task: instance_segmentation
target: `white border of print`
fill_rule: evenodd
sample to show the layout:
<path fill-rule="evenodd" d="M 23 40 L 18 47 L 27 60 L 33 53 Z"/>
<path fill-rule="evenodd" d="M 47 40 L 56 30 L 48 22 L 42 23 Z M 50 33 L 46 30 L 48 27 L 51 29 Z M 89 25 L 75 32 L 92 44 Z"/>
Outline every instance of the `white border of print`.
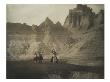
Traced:
<path fill-rule="evenodd" d="M 22 79 L 16 80 L 18 79 L 6 79 L 6 4 L 105 4 L 105 20 L 106 18 L 105 23 L 105 55 L 104 53 L 105 57 L 105 79 L 95 79 L 94 81 L 99 81 L 101 82 L 106 81 L 110 82 L 110 63 L 109 65 L 110 59 L 110 38 L 109 34 L 110 36 L 110 30 L 109 23 L 110 17 L 109 19 L 110 11 L 109 13 L 110 9 L 110 1 L 108 0 L 0 0 L 0 12 L 1 10 L 0 15 L 0 82 L 19 82 L 19 80 L 20 80 L 24 80 Z M 80 79 L 76 80 L 78 79 L 72 80 L 74 79 L 71 79 L 67 80 L 69 79 L 59 80 L 57 78 L 57 81 L 61 81 L 65 82 L 69 81 L 70 82 L 76 81 L 74 82 L 82 82 L 82 80 Z M 34 79 L 26 79 L 23 81 L 30 82 L 31 80 L 35 82 L 35 81 L 39 81 L 39 79 L 38 80 Z M 53 79 L 49 80 L 45 79 L 45 81 L 50 82 L 48 81 L 56 82 L 56 80 L 51 80 Z M 93 81 L 91 79 L 85 79 L 87 80 L 82 79 L 86 82 L 88 82 L 88 80 L 91 82 Z M 43 82 L 43 80 L 40 80 L 41 81 Z"/>

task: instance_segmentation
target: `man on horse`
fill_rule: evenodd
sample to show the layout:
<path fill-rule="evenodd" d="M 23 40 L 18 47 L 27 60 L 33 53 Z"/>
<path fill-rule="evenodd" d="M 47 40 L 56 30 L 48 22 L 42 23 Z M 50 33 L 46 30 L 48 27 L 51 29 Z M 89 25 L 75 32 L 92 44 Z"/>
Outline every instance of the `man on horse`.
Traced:
<path fill-rule="evenodd" d="M 42 52 L 39 52 L 39 63 L 42 63 L 43 61 L 43 59 Z"/>
<path fill-rule="evenodd" d="M 39 53 L 35 52 L 34 56 L 35 54 L 34 60 L 37 64 L 38 61 L 38 63 L 42 63 L 43 61 L 43 57 L 41 52 L 37 52 Z"/>
<path fill-rule="evenodd" d="M 52 52 L 53 55 L 51 59 L 51 62 L 56 63 L 58 63 L 58 59 L 56 55 L 58 54 L 56 53 L 55 49 L 53 49 Z"/>
<path fill-rule="evenodd" d="M 35 54 L 33 55 L 35 55 L 34 59 L 35 63 L 37 63 L 39 58 L 37 52 L 35 52 Z"/>

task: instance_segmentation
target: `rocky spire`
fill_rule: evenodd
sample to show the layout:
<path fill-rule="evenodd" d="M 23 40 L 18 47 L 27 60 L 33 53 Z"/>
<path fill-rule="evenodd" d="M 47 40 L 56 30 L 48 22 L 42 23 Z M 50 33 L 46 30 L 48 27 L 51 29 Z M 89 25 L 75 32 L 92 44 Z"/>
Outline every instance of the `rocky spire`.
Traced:
<path fill-rule="evenodd" d="M 54 23 L 47 17 L 44 22 L 43 22 L 38 26 L 40 27 L 44 27 L 42 28 L 47 27 L 49 27 L 47 26 L 52 27 L 53 27 Z"/>
<path fill-rule="evenodd" d="M 45 19 L 45 23 L 49 23 L 47 24 L 53 23 L 48 17 Z"/>
<path fill-rule="evenodd" d="M 58 26 L 62 26 L 60 22 L 59 21 L 55 24 Z"/>

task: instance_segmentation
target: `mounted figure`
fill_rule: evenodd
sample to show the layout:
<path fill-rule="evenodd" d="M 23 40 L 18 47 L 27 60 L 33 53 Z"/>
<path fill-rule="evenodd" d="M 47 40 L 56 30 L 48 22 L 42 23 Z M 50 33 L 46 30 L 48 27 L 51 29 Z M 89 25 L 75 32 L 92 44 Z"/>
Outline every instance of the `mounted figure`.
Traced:
<path fill-rule="evenodd" d="M 54 63 L 58 63 L 58 59 L 56 55 L 58 54 L 56 52 L 54 48 L 52 51 L 53 56 L 51 58 L 51 62 Z"/>
<path fill-rule="evenodd" d="M 42 63 L 43 61 L 43 57 L 41 52 L 37 52 L 39 53 L 35 52 L 34 56 L 35 54 L 34 61 L 37 63 Z"/>

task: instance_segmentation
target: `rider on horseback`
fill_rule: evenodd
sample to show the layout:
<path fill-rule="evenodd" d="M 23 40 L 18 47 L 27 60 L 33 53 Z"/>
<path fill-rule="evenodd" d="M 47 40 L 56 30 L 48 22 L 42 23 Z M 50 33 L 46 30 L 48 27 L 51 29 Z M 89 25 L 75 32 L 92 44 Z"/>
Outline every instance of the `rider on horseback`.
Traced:
<path fill-rule="evenodd" d="M 54 48 L 52 51 L 53 55 L 51 59 L 51 62 L 56 63 L 58 63 L 58 59 L 56 55 L 58 54 L 56 52 Z"/>
<path fill-rule="evenodd" d="M 37 53 L 36 51 L 35 53 L 34 56 L 35 54 L 34 60 L 37 64 L 38 61 L 38 63 L 42 63 L 43 59 L 42 53 L 40 52 Z"/>

